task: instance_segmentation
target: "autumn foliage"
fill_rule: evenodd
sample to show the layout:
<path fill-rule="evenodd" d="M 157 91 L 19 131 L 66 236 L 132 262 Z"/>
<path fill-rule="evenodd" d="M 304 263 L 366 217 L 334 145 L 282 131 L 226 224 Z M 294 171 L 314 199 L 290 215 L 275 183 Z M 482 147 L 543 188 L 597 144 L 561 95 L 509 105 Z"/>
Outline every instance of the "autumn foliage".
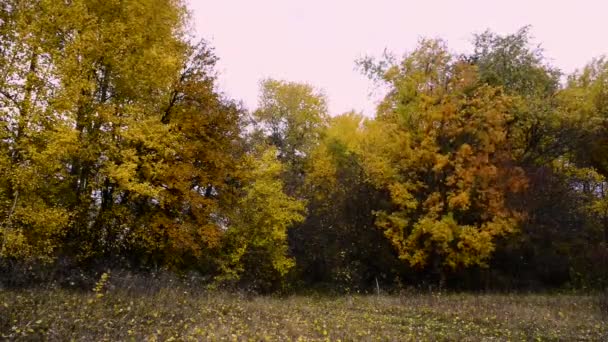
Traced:
<path fill-rule="evenodd" d="M 423 41 L 418 49 L 397 65 L 390 66 L 381 76 L 393 88 L 381 105 L 377 121 L 370 128 L 365 160 L 374 183 L 390 194 L 391 208 L 377 212 L 377 224 L 395 247 L 400 257 L 416 267 L 423 267 L 429 264 L 440 264 L 442 268 L 453 270 L 476 265 L 485 265 L 495 248 L 495 240 L 516 231 L 521 214 L 507 207 L 506 198 L 511 193 L 523 191 L 526 185 L 525 173 L 514 162 L 507 139 L 507 124 L 511 117 L 512 99 L 499 88 L 489 86 L 479 82 L 476 68 L 462 61 L 453 61 L 440 41 Z"/>
<path fill-rule="evenodd" d="M 474 37 L 475 51 L 469 55 L 454 55 L 442 40 L 421 40 L 417 48 L 401 57 L 363 58 L 357 65 L 386 92 L 373 118 L 353 112 L 330 117 L 325 94 L 311 85 L 271 79 L 262 81 L 259 108 L 250 112 L 218 90 L 214 68 L 217 58 L 207 42 L 193 42 L 188 32 L 188 12 L 181 0 L 97 1 L 7 0 L 0 3 L 0 267 L 7 274 L 24 269 L 62 270 L 107 267 L 198 272 L 210 281 L 263 290 L 280 290 L 289 286 L 329 284 L 346 291 L 374 286 L 434 283 L 453 287 L 510 286 L 606 286 L 608 265 L 608 63 L 601 57 L 560 83 L 561 72 L 547 64 L 540 50 L 531 48 L 528 27 L 506 37 L 487 32 Z"/>

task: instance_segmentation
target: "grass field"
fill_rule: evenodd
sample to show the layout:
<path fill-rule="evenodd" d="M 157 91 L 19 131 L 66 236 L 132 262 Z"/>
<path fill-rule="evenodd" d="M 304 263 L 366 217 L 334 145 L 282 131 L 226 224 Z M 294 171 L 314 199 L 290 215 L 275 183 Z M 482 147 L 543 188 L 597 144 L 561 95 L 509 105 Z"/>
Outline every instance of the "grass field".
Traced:
<path fill-rule="evenodd" d="M 577 295 L 555 295 L 519 294 L 515 295 L 453 294 L 426 294 L 330 296 L 304 295 L 281 297 L 250 296 L 210 291 L 194 291 L 190 288 L 176 286 L 147 291 L 102 289 L 97 292 L 81 292 L 56 289 L 34 290 L 0 290 L 0 338 L 12 340 L 146 340 L 151 341 L 186 340 L 269 341 L 286 340 L 347 341 L 351 340 L 384 341 L 521 341 L 608 341 L 608 321 L 599 310 L 597 297 Z"/>

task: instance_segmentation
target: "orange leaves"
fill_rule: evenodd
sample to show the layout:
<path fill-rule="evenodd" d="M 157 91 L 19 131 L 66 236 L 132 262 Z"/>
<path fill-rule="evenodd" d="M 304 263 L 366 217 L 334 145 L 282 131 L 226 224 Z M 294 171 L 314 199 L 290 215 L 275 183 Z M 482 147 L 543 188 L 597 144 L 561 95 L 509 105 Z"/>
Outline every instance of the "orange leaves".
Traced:
<path fill-rule="evenodd" d="M 434 58 L 438 56 L 449 56 L 441 44 L 431 44 L 427 42 L 403 61 L 400 69 L 391 68 L 390 84 L 393 88 L 384 100 L 385 109 L 392 108 L 392 113 L 383 113 L 375 124 L 379 129 L 371 134 L 386 134 L 383 139 L 370 139 L 369 143 L 383 144 L 368 146 L 368 151 L 379 152 L 365 157 L 367 173 L 378 186 L 390 191 L 392 208 L 378 214 L 378 225 L 393 244 L 402 259 L 408 261 L 413 266 L 422 267 L 430 262 L 429 257 L 440 256 L 443 266 L 452 269 L 484 264 L 494 250 L 494 238 L 515 231 L 517 215 L 506 207 L 505 198 L 508 193 L 523 189 L 527 181 L 521 171 L 513 167 L 511 152 L 506 141 L 506 124 L 510 117 L 511 100 L 498 89 L 476 83 L 476 69 L 460 62 L 452 62 L 450 58 Z M 417 89 L 419 93 L 412 93 L 410 89 Z"/>

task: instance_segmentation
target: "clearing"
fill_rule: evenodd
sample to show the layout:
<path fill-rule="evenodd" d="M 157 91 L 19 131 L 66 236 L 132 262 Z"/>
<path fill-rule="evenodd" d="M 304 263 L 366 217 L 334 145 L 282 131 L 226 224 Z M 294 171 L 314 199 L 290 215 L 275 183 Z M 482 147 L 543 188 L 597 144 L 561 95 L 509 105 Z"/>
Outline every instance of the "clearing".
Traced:
<path fill-rule="evenodd" d="M 588 295 L 490 294 L 431 294 L 411 293 L 399 295 L 348 295 L 340 296 L 298 295 L 282 297 L 274 296 L 250 296 L 214 291 L 194 291 L 175 286 L 145 292 L 130 290 L 107 290 L 104 294 L 53 289 L 23 290 L 0 290 L 0 338 L 14 340 L 141 340 L 156 341 L 179 340 L 269 340 L 324 340 L 337 341 L 360 340 L 411 341 L 430 340 L 477 341 L 481 340 L 504 341 L 535 340 L 588 341 L 608 341 L 608 320 L 600 313 L 597 297 Z"/>

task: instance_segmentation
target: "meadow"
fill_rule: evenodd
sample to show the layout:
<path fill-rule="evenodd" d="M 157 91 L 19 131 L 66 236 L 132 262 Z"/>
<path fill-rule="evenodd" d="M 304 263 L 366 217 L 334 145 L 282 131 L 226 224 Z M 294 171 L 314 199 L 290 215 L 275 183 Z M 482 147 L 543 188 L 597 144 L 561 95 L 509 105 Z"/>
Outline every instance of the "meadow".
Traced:
<path fill-rule="evenodd" d="M 200 287 L 166 283 L 162 286 L 115 287 L 103 281 L 92 290 L 77 290 L 61 288 L 12 289 L 0 291 L 0 338 L 8 340 L 169 341 L 197 341 L 201 340 L 234 341 L 532 341 L 608 341 L 608 318 L 600 309 L 598 295 L 562 294 L 487 294 L 404 291 L 396 294 L 338 295 L 305 294 L 280 296 L 249 295 L 244 293 L 204 289 Z"/>

